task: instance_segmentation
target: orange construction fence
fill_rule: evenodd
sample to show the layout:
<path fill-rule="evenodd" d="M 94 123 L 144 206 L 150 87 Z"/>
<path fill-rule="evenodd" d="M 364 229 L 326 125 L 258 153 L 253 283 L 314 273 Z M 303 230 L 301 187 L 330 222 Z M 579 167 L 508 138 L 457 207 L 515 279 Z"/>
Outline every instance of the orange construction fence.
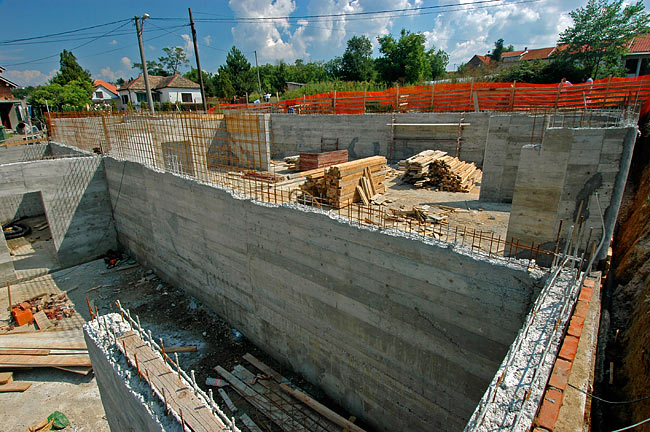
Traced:
<path fill-rule="evenodd" d="M 427 86 L 394 87 L 383 91 L 368 92 L 364 91 L 329 92 L 306 96 L 299 98 L 263 103 L 220 104 L 210 108 L 208 112 L 220 112 L 232 110 L 244 110 L 262 112 L 292 112 L 298 114 L 360 114 L 376 112 L 404 112 L 539 111 L 613 108 L 639 108 L 642 116 L 650 111 L 650 75 L 629 78 L 611 78 L 575 85 L 514 83 L 446 83 Z"/>

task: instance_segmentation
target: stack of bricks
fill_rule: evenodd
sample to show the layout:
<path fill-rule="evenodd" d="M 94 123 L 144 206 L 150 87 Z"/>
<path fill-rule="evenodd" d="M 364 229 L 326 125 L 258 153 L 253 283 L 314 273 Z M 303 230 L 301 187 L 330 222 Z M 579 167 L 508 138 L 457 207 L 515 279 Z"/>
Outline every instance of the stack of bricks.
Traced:
<path fill-rule="evenodd" d="M 595 285 L 594 280 L 585 280 L 573 314 L 570 321 L 567 333 L 563 341 L 550 378 L 543 397 L 534 425 L 534 432 L 545 432 L 554 430 L 563 400 L 564 394 L 568 386 L 569 378 L 577 351 Z"/>

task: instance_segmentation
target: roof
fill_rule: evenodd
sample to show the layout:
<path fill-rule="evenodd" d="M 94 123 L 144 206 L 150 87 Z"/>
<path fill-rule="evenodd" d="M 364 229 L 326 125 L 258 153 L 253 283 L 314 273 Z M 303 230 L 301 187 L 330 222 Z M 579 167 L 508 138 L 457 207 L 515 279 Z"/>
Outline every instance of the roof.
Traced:
<path fill-rule="evenodd" d="M 502 52 L 501 57 L 502 59 L 505 58 L 517 56 L 520 56 L 526 52 L 524 51 L 510 51 L 508 52 Z"/>
<path fill-rule="evenodd" d="M 633 38 L 630 44 L 629 48 L 630 54 L 648 52 L 650 52 L 650 34 L 644 34 Z"/>
<path fill-rule="evenodd" d="M 95 88 L 96 87 L 101 86 L 108 90 L 116 95 L 117 95 L 117 89 L 114 85 L 102 80 L 94 80 L 93 84 Z"/>
<path fill-rule="evenodd" d="M 486 55 L 484 56 L 478 55 L 473 56 L 478 59 L 481 63 L 486 64 L 488 64 L 492 62 L 492 58 Z"/>
<path fill-rule="evenodd" d="M 18 88 L 19 86 L 11 81 L 1 76 L 0 77 L 0 81 L 4 82 L 7 86 L 15 88 Z"/>
<path fill-rule="evenodd" d="M 166 76 L 149 75 L 149 80 L 152 91 L 164 88 L 177 88 L 200 89 L 200 85 L 180 75 L 177 74 L 172 76 Z M 141 75 L 135 79 L 120 86 L 118 90 L 122 90 L 145 91 L 145 86 L 143 76 Z"/>
<path fill-rule="evenodd" d="M 554 47 L 549 47 L 545 48 L 533 49 L 527 51 L 522 55 L 521 60 L 528 60 L 545 59 L 549 58 L 556 48 Z"/>

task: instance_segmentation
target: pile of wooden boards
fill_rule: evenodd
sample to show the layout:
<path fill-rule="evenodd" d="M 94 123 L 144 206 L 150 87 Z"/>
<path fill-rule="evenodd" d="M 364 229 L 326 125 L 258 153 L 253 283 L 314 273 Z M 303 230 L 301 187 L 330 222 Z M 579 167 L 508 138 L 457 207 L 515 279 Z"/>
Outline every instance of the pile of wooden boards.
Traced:
<path fill-rule="evenodd" d="M 348 150 L 337 150 L 326 152 L 316 153 L 300 152 L 299 170 L 304 171 L 311 170 L 313 169 L 327 167 L 343 163 L 348 162 Z"/>
<path fill-rule="evenodd" d="M 402 177 L 405 182 L 413 184 L 417 187 L 432 187 L 440 190 L 454 192 L 470 192 L 480 181 L 482 175 L 481 171 L 472 163 L 462 161 L 457 158 L 447 155 L 445 151 L 426 150 L 405 160 L 400 161 L 398 165 L 406 172 Z"/>
<path fill-rule="evenodd" d="M 382 156 L 371 157 L 335 165 L 317 172 L 310 173 L 305 183 L 300 186 L 302 190 L 317 198 L 323 198 L 335 208 L 341 208 L 353 202 L 362 202 L 367 205 L 376 195 L 385 193 L 385 176 L 386 158 Z"/>

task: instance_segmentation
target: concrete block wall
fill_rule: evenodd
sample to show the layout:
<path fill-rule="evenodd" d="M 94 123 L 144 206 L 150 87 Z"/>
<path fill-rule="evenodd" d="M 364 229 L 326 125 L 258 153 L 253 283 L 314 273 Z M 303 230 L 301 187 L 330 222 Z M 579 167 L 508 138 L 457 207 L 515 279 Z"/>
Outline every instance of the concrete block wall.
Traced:
<path fill-rule="evenodd" d="M 75 158 L 56 159 L 0 165 L 0 201 L 4 197 L 12 197 L 35 193 L 41 196 L 44 208 L 50 227 L 59 262 L 64 266 L 69 266 L 92 260 L 102 255 L 109 249 L 115 249 L 117 245 L 102 157 L 81 157 Z"/>
<path fill-rule="evenodd" d="M 551 128 L 547 130 L 541 146 L 525 146 L 522 150 L 516 182 L 507 237 L 518 238 L 525 243 L 533 242 L 547 248 L 553 249 L 560 221 L 564 220 L 561 237 L 566 238 L 580 208 L 580 203 L 584 202 L 580 215 L 585 217 L 585 227 L 594 229 L 591 241 L 599 239 L 602 232 L 602 223 L 594 195 L 597 191 L 603 213 L 614 213 L 607 225 L 613 223 L 617 214 L 620 197 L 613 202 L 612 197 L 616 181 L 625 183 L 627 171 L 620 171 L 626 139 L 635 128 L 623 128 L 603 128 L 583 129 Z M 586 247 L 586 234 L 580 247 Z"/>
<path fill-rule="evenodd" d="M 272 157 L 279 158 L 304 152 L 321 152 L 321 139 L 329 141 L 339 138 L 339 149 L 347 149 L 351 160 L 376 155 L 388 156 L 391 137 L 391 114 L 337 115 L 313 115 L 271 114 L 271 126 L 273 133 Z M 451 123 L 455 125 L 462 121 L 471 125 L 463 128 L 460 159 L 482 166 L 489 122 L 489 113 L 404 113 L 395 115 L 395 123 L 418 123 L 422 124 L 441 123 Z M 393 150 L 394 161 L 406 158 L 427 149 L 434 149 L 446 151 L 453 156 L 456 152 L 457 126 L 443 127 L 410 127 L 396 126 L 394 132 L 396 137 Z"/>
<path fill-rule="evenodd" d="M 381 431 L 462 430 L 520 327 L 540 284 L 524 270 L 477 258 L 434 244 L 354 227 L 318 213 L 287 207 L 275 207 L 233 198 L 228 192 L 168 173 L 157 172 L 139 164 L 105 158 L 106 172 L 120 243 L 142 263 L 153 268 L 166 281 L 182 287 L 226 319 L 261 348 L 323 388 L 334 400 Z"/>

